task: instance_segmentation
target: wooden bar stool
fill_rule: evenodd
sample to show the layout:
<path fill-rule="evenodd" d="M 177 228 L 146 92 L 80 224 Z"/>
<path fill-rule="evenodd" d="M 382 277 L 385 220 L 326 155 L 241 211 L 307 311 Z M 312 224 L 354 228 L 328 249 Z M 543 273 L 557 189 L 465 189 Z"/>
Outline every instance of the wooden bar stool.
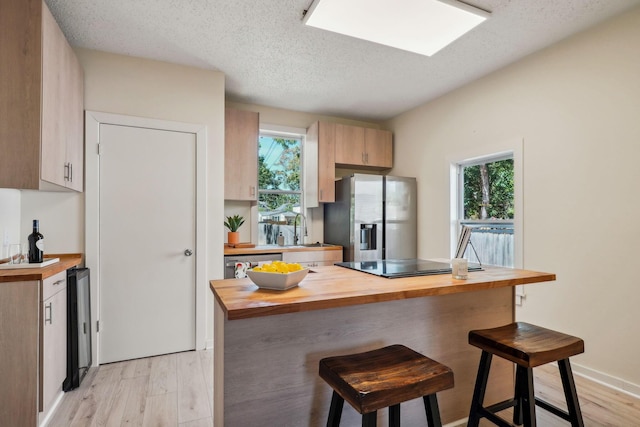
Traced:
<path fill-rule="evenodd" d="M 338 427 L 345 399 L 362 415 L 362 427 L 376 426 L 377 409 L 389 407 L 389 427 L 400 427 L 400 403 L 416 398 L 423 397 L 429 427 L 442 426 L 437 402 L 436 393 L 454 387 L 453 372 L 449 368 L 402 345 L 393 345 L 371 351 L 355 354 L 323 358 L 319 364 L 319 374 L 333 389 L 331 405 L 327 423 L 328 427 Z"/>
<path fill-rule="evenodd" d="M 477 427 L 481 418 L 486 418 L 501 427 L 514 426 L 495 414 L 509 407 L 514 407 L 513 422 L 517 425 L 536 426 L 535 404 L 540 407 L 570 422 L 573 427 L 584 426 L 569 360 L 570 357 L 584 352 L 584 343 L 582 339 L 526 323 L 518 322 L 492 329 L 476 330 L 469 332 L 469 343 L 483 350 L 479 367 L 467 427 Z M 517 364 L 514 398 L 484 408 L 483 403 L 492 356 L 494 354 Z M 568 410 L 565 411 L 535 397 L 532 368 L 557 360 Z"/>

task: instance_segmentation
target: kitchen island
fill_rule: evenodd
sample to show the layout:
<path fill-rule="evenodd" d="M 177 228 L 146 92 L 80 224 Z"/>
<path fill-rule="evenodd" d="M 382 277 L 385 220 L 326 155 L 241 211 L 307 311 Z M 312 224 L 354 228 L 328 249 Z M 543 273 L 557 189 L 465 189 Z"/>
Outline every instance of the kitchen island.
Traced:
<path fill-rule="evenodd" d="M 468 330 L 498 326 L 514 321 L 514 286 L 555 280 L 554 274 L 485 266 L 485 271 L 471 272 L 468 280 L 454 280 L 451 274 L 388 279 L 335 266 L 315 267 L 297 287 L 286 291 L 261 290 L 248 279 L 213 280 L 210 286 L 215 295 L 214 356 L 214 422 L 216 426 L 270 425 L 287 426 L 320 426 L 325 424 L 332 391 L 318 376 L 318 361 L 324 357 L 364 351 L 392 344 L 403 344 L 448 366 L 454 370 L 455 387 L 438 395 L 444 423 L 466 418 L 468 412 L 480 351 L 466 343 Z M 492 367 L 490 387 L 487 391 L 487 402 L 508 398 L 513 389 L 513 370 L 511 364 L 496 360 Z M 424 424 L 424 407 L 419 399 L 402 405 L 403 422 L 407 425 Z M 360 416 L 348 405 L 344 405 L 343 425 L 360 425 Z M 378 412 L 380 420 L 386 419 L 386 409 Z"/>

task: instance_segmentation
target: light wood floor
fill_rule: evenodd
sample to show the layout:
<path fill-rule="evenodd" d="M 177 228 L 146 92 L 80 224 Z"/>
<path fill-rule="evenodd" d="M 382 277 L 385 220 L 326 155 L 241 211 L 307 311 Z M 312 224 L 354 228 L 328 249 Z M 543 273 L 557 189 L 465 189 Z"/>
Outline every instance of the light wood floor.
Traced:
<path fill-rule="evenodd" d="M 577 375 L 573 373 L 585 427 L 599 427 L 603 426 L 618 427 L 640 427 L 640 399 L 632 397 L 627 394 L 619 392 Z M 550 365 L 545 365 L 534 369 L 534 385 L 536 397 L 540 398 L 558 407 L 567 410 L 561 382 L 557 367 Z M 563 427 L 570 426 L 570 423 L 559 418 L 540 408 L 536 407 L 536 415 L 537 425 L 543 427 Z M 512 409 L 508 409 L 500 413 L 507 421 L 511 421 Z M 483 419 L 479 426 L 486 427 L 495 425 Z"/>
<path fill-rule="evenodd" d="M 90 370 L 79 388 L 65 394 L 64 398 L 48 426 L 56 427 L 83 426 L 98 426 L 191 427 L 212 426 L 213 376 L 212 351 L 193 351 L 108 364 Z"/>
<path fill-rule="evenodd" d="M 103 365 L 98 368 L 92 368 L 78 389 L 67 393 L 49 425 L 53 427 L 89 426 L 212 427 L 212 417 L 213 371 L 212 352 L 208 350 L 173 354 Z M 586 427 L 635 427 L 640 426 L 640 400 L 610 389 L 579 376 L 574 376 Z M 561 383 L 556 367 L 548 365 L 534 369 L 536 395 L 559 407 L 565 407 Z M 537 413 L 538 425 L 544 427 L 569 426 L 568 422 L 559 419 L 538 408 Z M 493 426 L 483 419 L 480 426 Z M 509 420 L 508 410 L 501 413 Z M 233 427 L 253 427 L 249 426 L 228 426 Z"/>

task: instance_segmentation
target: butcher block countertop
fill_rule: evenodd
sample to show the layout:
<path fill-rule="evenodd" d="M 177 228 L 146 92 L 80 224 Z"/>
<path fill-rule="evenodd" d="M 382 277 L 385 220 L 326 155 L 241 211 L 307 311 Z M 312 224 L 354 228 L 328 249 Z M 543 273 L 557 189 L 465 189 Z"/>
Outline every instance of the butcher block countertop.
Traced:
<path fill-rule="evenodd" d="M 261 254 L 308 251 L 318 251 L 337 250 L 342 251 L 342 246 L 337 245 L 317 246 L 295 246 L 264 245 L 248 248 L 244 247 L 232 248 L 225 246 L 224 251 L 224 255 L 242 255 Z"/>
<path fill-rule="evenodd" d="M 82 254 L 50 254 L 46 253 L 45 258 L 59 258 L 60 261 L 44 267 L 38 268 L 4 269 L 0 270 L 0 283 L 7 282 L 42 280 L 52 276 L 60 272 L 82 264 Z"/>
<path fill-rule="evenodd" d="M 550 281 L 556 280 L 555 274 L 524 270 L 486 266 L 483 271 L 470 272 L 467 280 L 453 279 L 451 274 L 436 275 L 389 279 L 337 266 L 314 267 L 300 283 L 298 287 L 283 291 L 260 289 L 248 278 L 238 279 L 212 280 L 210 286 L 227 319 L 233 320 L 325 309 L 396 300 L 484 290 L 496 288 Z"/>

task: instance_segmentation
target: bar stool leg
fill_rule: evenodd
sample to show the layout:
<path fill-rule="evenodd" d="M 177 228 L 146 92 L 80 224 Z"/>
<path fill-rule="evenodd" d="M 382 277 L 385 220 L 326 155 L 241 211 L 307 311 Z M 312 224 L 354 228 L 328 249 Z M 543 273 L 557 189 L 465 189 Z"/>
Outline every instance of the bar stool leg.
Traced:
<path fill-rule="evenodd" d="M 423 397 L 426 413 L 428 424 L 429 427 L 442 427 L 442 425 L 436 394 L 432 394 Z"/>
<path fill-rule="evenodd" d="M 558 364 L 561 377 L 570 420 L 572 427 L 583 427 L 583 421 L 574 380 L 570 364 L 569 359 L 558 360 Z"/>
<path fill-rule="evenodd" d="M 400 404 L 398 404 L 390 407 L 389 408 L 389 427 L 400 427 Z"/>
<path fill-rule="evenodd" d="M 344 400 L 337 392 L 333 391 L 332 397 L 329 414 L 327 422 L 327 427 L 339 427 L 342 412 L 344 403 Z"/>
<path fill-rule="evenodd" d="M 513 417 L 513 423 L 519 426 L 523 424 L 523 415 L 522 398 L 523 394 L 521 376 L 517 374 L 517 369 L 516 372 L 514 393 L 514 399 L 515 403 Z"/>
<path fill-rule="evenodd" d="M 374 411 L 369 413 L 363 414 L 362 419 L 362 427 L 376 427 L 377 423 L 377 411 Z"/>
<path fill-rule="evenodd" d="M 521 388 L 521 398 L 524 421 L 524 427 L 536 427 L 536 420 L 535 401 L 533 377 L 533 369 L 524 367 L 518 365 L 516 371 L 516 376 L 520 378 L 516 380 L 519 384 Z"/>
<path fill-rule="evenodd" d="M 480 415 L 480 410 L 483 404 L 487 383 L 492 358 L 492 354 L 482 350 L 482 353 L 475 385 L 467 427 L 478 427 L 481 416 Z"/>

